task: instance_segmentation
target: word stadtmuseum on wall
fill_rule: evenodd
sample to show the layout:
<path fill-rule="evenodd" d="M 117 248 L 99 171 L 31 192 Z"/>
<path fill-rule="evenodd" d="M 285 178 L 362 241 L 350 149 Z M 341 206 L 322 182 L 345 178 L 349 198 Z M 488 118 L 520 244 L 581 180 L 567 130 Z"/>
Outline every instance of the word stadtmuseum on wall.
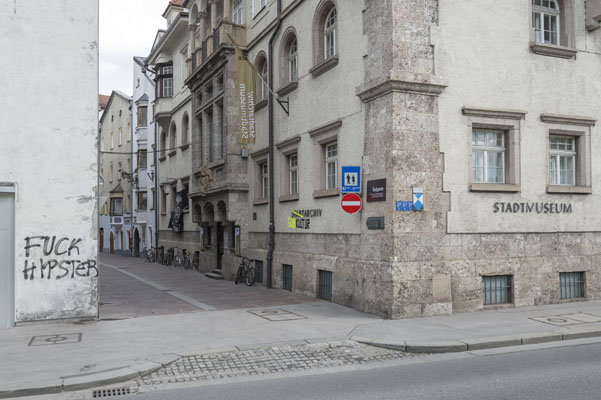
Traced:
<path fill-rule="evenodd" d="M 562 214 L 572 213 L 572 203 L 555 203 L 515 202 L 495 202 L 493 205 L 493 213 L 528 213 L 551 214 Z"/>

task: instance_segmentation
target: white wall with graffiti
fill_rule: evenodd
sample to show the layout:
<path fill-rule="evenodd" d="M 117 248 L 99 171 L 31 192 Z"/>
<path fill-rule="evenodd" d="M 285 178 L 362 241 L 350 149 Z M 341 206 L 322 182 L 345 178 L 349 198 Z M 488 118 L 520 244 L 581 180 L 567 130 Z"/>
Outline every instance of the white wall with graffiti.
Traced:
<path fill-rule="evenodd" d="M 0 2 L 0 48 L 10 56 L 10 62 L 0 63 L 0 86 L 3 92 L 0 101 L 3 118 L 0 128 L 0 181 L 15 187 L 15 254 L 14 258 L 15 322 L 71 318 L 96 317 L 98 312 L 97 277 L 97 246 L 96 209 L 98 110 L 98 2 L 66 0 L 32 3 L 17 1 Z"/>

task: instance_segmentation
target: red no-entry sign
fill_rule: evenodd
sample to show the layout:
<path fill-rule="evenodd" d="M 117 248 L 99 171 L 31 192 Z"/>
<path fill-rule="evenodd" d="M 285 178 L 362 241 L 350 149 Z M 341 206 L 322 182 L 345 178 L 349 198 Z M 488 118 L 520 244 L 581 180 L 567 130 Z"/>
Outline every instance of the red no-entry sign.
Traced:
<path fill-rule="evenodd" d="M 341 200 L 341 205 L 343 210 L 349 214 L 353 214 L 357 212 L 361 209 L 362 202 L 361 197 L 354 193 L 348 193 L 343 196 Z"/>

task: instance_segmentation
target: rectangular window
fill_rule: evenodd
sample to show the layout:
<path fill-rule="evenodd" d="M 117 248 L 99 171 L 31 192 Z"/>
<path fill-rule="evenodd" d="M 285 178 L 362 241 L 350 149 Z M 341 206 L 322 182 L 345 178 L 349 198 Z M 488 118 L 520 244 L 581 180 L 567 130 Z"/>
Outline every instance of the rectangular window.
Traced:
<path fill-rule="evenodd" d="M 170 211 L 174 211 L 176 208 L 176 196 L 177 198 L 176 186 L 174 185 L 175 186 L 171 186 L 170 193 L 171 193 L 170 196 L 171 206 Z"/>
<path fill-rule="evenodd" d="M 585 280 L 585 272 L 566 272 L 564 273 L 560 273 L 560 285 L 559 290 L 561 299 L 581 298 L 585 297 L 585 292 L 584 288 Z"/>
<path fill-rule="evenodd" d="M 147 106 L 141 106 L 138 108 L 137 123 L 139 127 L 146 127 L 147 125 L 147 118 L 148 120 L 147 113 Z"/>
<path fill-rule="evenodd" d="M 331 301 L 332 299 L 332 271 L 318 270 L 318 281 L 319 285 L 318 292 L 318 298 Z"/>
<path fill-rule="evenodd" d="M 110 135 L 110 148 L 113 149 L 114 147 L 114 132 L 111 132 Z"/>
<path fill-rule="evenodd" d="M 259 166 L 261 173 L 261 198 L 263 199 L 267 199 L 269 194 L 269 184 L 268 165 L 267 163 L 263 163 L 259 165 Z"/>
<path fill-rule="evenodd" d="M 571 186 L 575 185 L 575 175 L 576 153 L 575 140 L 573 137 L 553 136 L 549 136 L 549 169 L 550 185 L 567 185 Z"/>
<path fill-rule="evenodd" d="M 255 278 L 256 282 L 261 283 L 263 283 L 263 261 L 261 260 L 256 260 L 255 263 Z"/>
<path fill-rule="evenodd" d="M 484 305 L 506 304 L 512 303 L 513 300 L 512 295 L 512 275 L 507 275 L 505 276 L 482 276 L 483 302 Z"/>
<path fill-rule="evenodd" d="M 560 11 L 557 2 L 552 0 L 533 0 L 533 5 L 532 26 L 534 30 L 535 41 L 538 43 L 557 45 L 559 44 L 559 25 Z"/>
<path fill-rule="evenodd" d="M 505 183 L 505 158 L 504 133 L 499 131 L 474 130 L 472 133 L 472 161 L 473 183 Z"/>
<path fill-rule="evenodd" d="M 207 226 L 205 230 L 206 238 L 206 247 L 209 248 L 211 247 L 212 241 L 211 227 L 209 226 Z"/>
<path fill-rule="evenodd" d="M 288 156 L 289 168 L 289 184 L 290 182 L 289 190 L 289 194 L 298 194 L 298 159 L 297 154 Z"/>
<path fill-rule="evenodd" d="M 324 145 L 325 157 L 325 168 L 326 180 L 325 178 L 326 185 L 326 189 L 333 189 L 337 187 L 337 143 L 336 142 Z"/>
<path fill-rule="evenodd" d="M 292 265 L 284 264 L 282 265 L 283 287 L 281 287 L 285 290 L 292 291 L 292 282 L 293 278 L 292 271 L 293 268 Z"/>
<path fill-rule="evenodd" d="M 147 151 L 145 150 L 139 150 L 137 156 L 137 162 L 138 168 L 142 168 L 143 169 L 147 168 Z"/>
<path fill-rule="evenodd" d="M 236 24 L 242 24 L 243 22 L 243 1 L 241 0 L 233 0 L 232 13 L 232 21 Z"/>
<path fill-rule="evenodd" d="M 123 199 L 121 198 L 112 198 L 110 201 L 110 214 L 113 215 L 122 215 L 123 213 Z"/>
<path fill-rule="evenodd" d="M 160 210 L 162 214 L 166 214 L 167 210 L 166 203 L 167 205 L 167 195 L 163 189 L 161 187 L 161 199 Z"/>
<path fill-rule="evenodd" d="M 164 78 L 163 81 L 163 97 L 171 97 L 173 94 L 173 78 Z"/>
<path fill-rule="evenodd" d="M 147 191 L 137 192 L 137 209 L 140 210 L 146 210 L 147 208 Z"/>
<path fill-rule="evenodd" d="M 122 163 L 120 160 L 118 163 L 118 174 L 121 175 L 123 171 L 122 164 Z"/>
<path fill-rule="evenodd" d="M 119 133 L 118 140 L 119 138 L 118 145 L 121 146 L 122 144 L 122 128 L 119 128 Z"/>

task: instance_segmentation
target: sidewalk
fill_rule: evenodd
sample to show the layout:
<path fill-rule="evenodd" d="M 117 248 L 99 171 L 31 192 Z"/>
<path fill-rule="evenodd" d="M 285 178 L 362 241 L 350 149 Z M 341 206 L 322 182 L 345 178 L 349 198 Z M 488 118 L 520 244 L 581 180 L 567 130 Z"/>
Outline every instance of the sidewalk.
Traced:
<path fill-rule="evenodd" d="M 450 316 L 433 317 L 417 319 L 389 320 L 362 325 L 354 330 L 351 339 L 359 342 L 387 348 L 416 353 L 433 353 L 456 352 L 566 340 L 596 337 L 601 337 L 601 301 L 589 301 L 539 306 L 454 314 Z"/>
<path fill-rule="evenodd" d="M 468 351 L 478 349 L 590 337 L 601 336 L 601 301 L 579 302 L 566 304 L 457 314 L 451 316 L 389 321 L 328 302 L 315 302 L 259 308 L 196 312 L 183 314 L 144 317 L 113 321 L 101 321 L 83 324 L 60 323 L 24 326 L 0 332 L 0 398 L 74 390 L 127 380 L 148 374 L 182 357 L 210 352 L 235 351 L 287 344 L 291 345 L 351 339 L 369 344 L 414 352 Z M 553 317 L 543 322 L 532 318 Z M 60 335 L 46 338 L 41 335 Z"/>

